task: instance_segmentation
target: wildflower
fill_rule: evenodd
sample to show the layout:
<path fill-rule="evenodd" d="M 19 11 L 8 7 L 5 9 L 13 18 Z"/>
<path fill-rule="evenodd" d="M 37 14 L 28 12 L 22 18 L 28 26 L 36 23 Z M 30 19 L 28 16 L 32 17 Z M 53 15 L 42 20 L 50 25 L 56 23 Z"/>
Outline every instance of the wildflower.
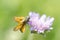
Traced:
<path fill-rule="evenodd" d="M 54 19 L 55 18 L 48 16 L 47 18 L 45 14 L 44 14 L 41 16 L 38 15 L 40 14 L 33 12 L 29 12 L 29 16 L 30 18 L 28 23 L 31 27 L 30 28 L 31 31 L 36 31 L 38 33 L 44 33 L 45 31 L 49 31 L 53 29 L 51 26 L 52 26 Z"/>

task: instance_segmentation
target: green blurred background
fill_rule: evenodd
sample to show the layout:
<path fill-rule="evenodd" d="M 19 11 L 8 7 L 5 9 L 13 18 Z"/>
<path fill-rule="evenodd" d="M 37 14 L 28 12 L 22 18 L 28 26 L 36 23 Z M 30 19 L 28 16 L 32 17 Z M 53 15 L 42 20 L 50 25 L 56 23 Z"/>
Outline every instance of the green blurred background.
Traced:
<path fill-rule="evenodd" d="M 60 40 L 60 0 L 0 0 L 0 40 Z M 13 28 L 18 24 L 14 21 L 14 17 L 17 16 L 22 16 L 26 17 L 30 11 L 32 11 L 40 13 L 42 16 L 42 14 L 46 14 L 48 16 L 54 17 L 55 19 L 55 20 L 52 26 L 53 26 L 54 29 L 50 32 L 46 34 L 46 37 L 41 36 L 43 35 L 37 34 L 31 34 L 29 28 L 28 24 L 27 26 L 26 24 L 26 31 L 23 33 L 22 33 L 19 31 L 15 32 L 14 30 L 13 32 Z"/>

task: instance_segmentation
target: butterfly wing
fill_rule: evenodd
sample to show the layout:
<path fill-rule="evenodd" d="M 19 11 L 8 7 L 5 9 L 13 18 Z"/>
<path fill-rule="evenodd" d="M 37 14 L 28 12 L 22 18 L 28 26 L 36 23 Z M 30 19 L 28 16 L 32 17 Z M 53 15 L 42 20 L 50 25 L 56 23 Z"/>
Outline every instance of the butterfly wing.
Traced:
<path fill-rule="evenodd" d="M 23 26 L 20 30 L 21 32 L 25 32 L 25 26 Z"/>
<path fill-rule="evenodd" d="M 18 31 L 17 30 L 21 29 L 22 25 L 23 24 L 18 24 L 14 29 L 14 31 Z"/>

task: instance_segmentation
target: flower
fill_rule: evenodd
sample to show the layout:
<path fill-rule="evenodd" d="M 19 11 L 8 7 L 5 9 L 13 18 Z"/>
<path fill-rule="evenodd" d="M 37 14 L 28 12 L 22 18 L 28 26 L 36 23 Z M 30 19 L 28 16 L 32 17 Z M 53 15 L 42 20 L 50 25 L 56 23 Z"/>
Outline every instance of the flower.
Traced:
<path fill-rule="evenodd" d="M 54 19 L 55 18 L 48 16 L 47 18 L 45 14 L 44 14 L 41 16 L 38 15 L 40 14 L 33 12 L 29 12 L 29 16 L 30 18 L 28 23 L 31 27 L 30 28 L 31 31 L 36 31 L 38 33 L 44 33 L 45 31 L 49 31 L 53 29 L 51 26 L 52 26 Z"/>

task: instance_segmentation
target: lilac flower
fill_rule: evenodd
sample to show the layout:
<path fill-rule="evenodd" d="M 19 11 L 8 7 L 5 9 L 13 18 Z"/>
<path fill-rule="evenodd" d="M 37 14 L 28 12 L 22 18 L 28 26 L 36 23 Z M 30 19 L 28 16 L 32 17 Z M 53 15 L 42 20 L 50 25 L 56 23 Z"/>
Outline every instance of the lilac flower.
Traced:
<path fill-rule="evenodd" d="M 45 31 L 49 31 L 53 29 L 52 27 L 51 27 L 54 20 L 54 18 L 49 16 L 47 18 L 45 14 L 44 14 L 41 16 L 38 15 L 40 14 L 33 12 L 29 12 L 29 16 L 30 18 L 28 23 L 31 27 L 30 28 L 31 31 L 36 31 L 38 33 L 44 33 Z"/>

